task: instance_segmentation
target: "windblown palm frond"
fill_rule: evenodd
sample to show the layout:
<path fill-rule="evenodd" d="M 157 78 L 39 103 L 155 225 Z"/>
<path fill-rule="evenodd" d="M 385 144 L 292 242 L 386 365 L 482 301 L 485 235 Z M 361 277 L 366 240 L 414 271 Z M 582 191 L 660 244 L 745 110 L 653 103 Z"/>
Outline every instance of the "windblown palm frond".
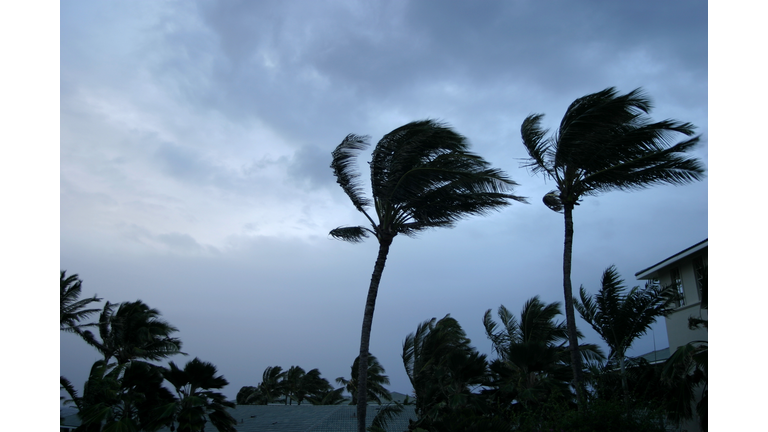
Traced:
<path fill-rule="evenodd" d="M 82 334 L 84 327 L 96 326 L 94 323 L 80 324 L 81 321 L 92 314 L 100 312 L 98 308 L 92 309 L 84 309 L 88 304 L 101 301 L 101 298 L 95 297 L 84 299 L 79 299 L 82 288 L 82 283 L 77 274 L 66 276 L 66 271 L 61 270 L 60 273 L 60 330 Z"/>

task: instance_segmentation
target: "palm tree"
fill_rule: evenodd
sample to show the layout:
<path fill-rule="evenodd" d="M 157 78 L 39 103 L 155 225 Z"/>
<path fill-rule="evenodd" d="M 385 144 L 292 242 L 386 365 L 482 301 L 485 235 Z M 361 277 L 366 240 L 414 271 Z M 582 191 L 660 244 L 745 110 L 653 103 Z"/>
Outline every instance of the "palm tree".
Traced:
<path fill-rule="evenodd" d="M 107 301 L 99 317 L 98 326 L 100 341 L 88 330 L 83 333 L 84 339 L 98 350 L 103 356 L 106 364 L 114 357 L 120 365 L 135 359 L 155 361 L 163 359 L 176 354 L 181 354 L 181 340 L 170 336 L 179 330 L 162 319 L 159 311 L 151 308 L 140 300 L 137 301 L 121 303 L 115 311 L 115 305 Z"/>
<path fill-rule="evenodd" d="M 427 430 L 465 430 L 451 425 L 463 417 L 476 422 L 487 407 L 474 391 L 486 383 L 488 367 L 485 354 L 479 354 L 475 348 L 470 345 L 471 341 L 455 319 L 447 315 L 440 320 L 433 318 L 420 324 L 415 332 L 408 335 L 404 341 L 402 357 L 406 371 L 416 395 L 416 411 L 420 419 L 415 425 Z"/>
<path fill-rule="evenodd" d="M 280 366 L 270 366 L 265 369 L 262 375 L 262 382 L 256 387 L 255 391 L 251 392 L 245 399 L 244 403 L 249 404 L 266 405 L 278 401 L 280 397 L 285 394 L 285 384 L 284 379 L 286 374 Z"/>
<path fill-rule="evenodd" d="M 534 173 L 541 173 L 555 182 L 556 189 L 546 194 L 543 199 L 545 205 L 554 211 L 564 213 L 565 227 L 563 265 L 563 282 L 566 318 L 574 377 L 580 408 L 583 407 L 583 387 L 576 329 L 571 282 L 571 264 L 573 237 L 573 209 L 583 197 L 615 190 L 636 190 L 659 184 L 679 185 L 702 179 L 704 170 L 699 161 L 685 155 L 698 141 L 700 137 L 692 137 L 694 128 L 692 124 L 669 120 L 651 122 L 647 115 L 652 107 L 650 101 L 639 88 L 621 96 L 614 87 L 579 98 L 570 105 L 560 124 L 559 132 L 547 138 L 548 131 L 540 127 L 542 114 L 534 114 L 527 117 L 521 127 L 522 141 L 530 157 L 524 165 Z M 689 137 L 675 144 L 670 143 L 677 133 Z"/>
<path fill-rule="evenodd" d="M 388 376 L 384 375 L 385 370 L 376 357 L 369 353 L 368 359 L 367 378 L 367 399 L 375 401 L 379 404 L 382 404 L 382 399 L 386 401 L 392 401 L 391 393 L 383 386 L 391 384 Z M 351 368 L 351 378 L 348 380 L 343 377 L 337 377 L 336 382 L 344 386 L 345 390 L 353 397 L 349 405 L 356 405 L 358 396 L 359 356 L 355 358 Z"/>
<path fill-rule="evenodd" d="M 82 283 L 77 274 L 66 276 L 66 271 L 62 270 L 60 273 L 60 330 L 67 332 L 73 332 L 82 336 L 83 332 L 82 328 L 96 325 L 94 324 L 79 324 L 79 322 L 94 313 L 98 313 L 100 309 L 84 309 L 88 304 L 101 301 L 101 298 L 94 297 L 80 300 L 79 297 L 81 293 Z"/>
<path fill-rule="evenodd" d="M 214 391 L 225 387 L 229 382 L 222 376 L 216 376 L 217 369 L 212 363 L 200 361 L 197 357 L 190 361 L 181 369 L 173 362 L 169 362 L 169 368 L 165 370 L 163 374 L 165 378 L 175 389 L 179 399 L 171 405 L 173 412 L 173 418 L 170 423 L 173 431 L 173 423 L 178 423 L 178 432 L 193 432 L 202 431 L 208 418 L 219 432 L 234 432 L 236 421 L 226 409 L 226 407 L 235 407 L 234 403 L 227 401 L 225 396 L 219 392 Z"/>
<path fill-rule="evenodd" d="M 499 307 L 498 314 L 501 321 L 501 328 L 492 318 L 490 309 L 485 312 L 483 322 L 487 336 L 491 341 L 498 358 L 491 363 L 490 368 L 495 375 L 492 387 L 496 387 L 499 398 L 509 403 L 516 401 L 527 407 L 530 403 L 539 404 L 554 396 L 567 397 L 572 396 L 568 383 L 572 380 L 569 351 L 567 347 L 568 336 L 565 323 L 554 321 L 560 313 L 560 302 L 546 304 L 536 296 L 527 301 L 522 308 L 519 321 L 504 305 Z M 604 357 L 598 347 L 592 344 L 581 344 L 579 348 L 582 357 L 586 360 L 600 359 Z"/>
<path fill-rule="evenodd" d="M 523 201 L 523 198 L 510 194 L 512 187 L 516 184 L 501 171 L 493 168 L 482 158 L 469 152 L 467 139 L 442 124 L 429 119 L 406 124 L 385 135 L 375 147 L 370 164 L 373 201 L 365 197 L 355 164 L 358 152 L 368 146 L 369 137 L 349 134 L 334 151 L 331 166 L 339 184 L 355 206 L 367 219 L 372 228 L 359 226 L 336 228 L 329 233 L 334 238 L 352 242 L 360 242 L 370 234 L 378 240 L 379 248 L 368 291 L 363 319 L 359 354 L 361 365 L 358 380 L 358 432 L 365 432 L 368 354 L 372 321 L 378 288 L 391 243 L 398 234 L 413 236 L 429 228 L 453 226 L 458 220 L 470 215 L 481 215 L 509 204 L 511 200 Z M 376 213 L 368 214 L 372 204 Z"/>
<path fill-rule="evenodd" d="M 676 292 L 674 286 L 662 287 L 657 284 L 647 283 L 645 288 L 635 287 L 625 294 L 626 288 L 616 268 L 612 265 L 605 270 L 601 279 L 601 288 L 595 296 L 588 294 L 584 287 L 580 287 L 580 301 L 574 298 L 574 306 L 581 316 L 601 337 L 607 344 L 610 350 L 608 358 L 609 363 L 617 361 L 620 367 L 625 404 L 629 405 L 629 391 L 627 382 L 625 361 L 626 352 L 635 340 L 645 334 L 659 317 L 667 316 L 671 311 L 670 306 L 675 302 Z"/>
<path fill-rule="evenodd" d="M 137 430 L 156 431 L 169 421 L 170 415 L 164 408 L 173 403 L 174 397 L 163 385 L 163 376 L 160 368 L 142 361 L 132 361 L 124 364 L 108 363 L 99 359 L 93 365 L 88 379 L 83 386 L 83 397 L 79 396 L 69 381 L 61 376 L 61 384 L 69 394 L 78 409 L 78 415 L 83 423 L 78 430 L 89 432 L 99 432 L 103 430 Z"/>

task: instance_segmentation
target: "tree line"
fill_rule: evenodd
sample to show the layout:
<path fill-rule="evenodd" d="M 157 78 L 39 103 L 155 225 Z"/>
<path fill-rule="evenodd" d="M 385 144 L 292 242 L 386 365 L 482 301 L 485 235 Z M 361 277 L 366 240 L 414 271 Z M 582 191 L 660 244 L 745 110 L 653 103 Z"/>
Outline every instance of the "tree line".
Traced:
<path fill-rule="evenodd" d="M 579 398 L 574 388 L 567 322 L 557 319 L 562 315 L 560 302 L 545 303 L 537 296 L 527 300 L 517 316 L 502 304 L 497 310 L 498 322 L 489 308 L 482 317 L 486 336 L 492 342 L 494 359 L 478 352 L 457 321 L 448 314 L 440 320 L 433 318 L 418 325 L 416 330 L 404 339 L 402 355 L 403 363 L 414 390 L 417 419 L 408 429 L 417 432 L 440 431 L 530 431 L 553 430 L 576 431 L 665 431 L 682 420 L 691 418 L 695 409 L 705 431 L 707 414 L 706 384 L 707 380 L 706 342 L 690 343 L 680 348 L 666 361 L 654 365 L 642 358 L 626 358 L 626 352 L 637 339 L 648 331 L 655 320 L 670 313 L 677 298 L 676 287 L 649 283 L 644 287 L 626 288 L 613 265 L 603 273 L 598 293 L 590 294 L 582 285 L 579 298 L 573 298 L 575 308 L 583 319 L 595 329 L 610 349 L 607 355 L 595 344 L 578 343 L 578 351 L 585 387 L 582 397 L 586 407 L 578 410 Z M 704 385 L 704 397 L 694 408 L 695 390 Z M 691 317 L 690 326 L 707 325 L 706 320 Z"/>
<path fill-rule="evenodd" d="M 351 405 L 357 405 L 357 396 L 359 361 L 359 357 L 354 360 L 351 369 L 351 378 L 339 377 L 335 381 L 343 386 L 335 389 L 322 376 L 317 368 L 306 373 L 300 366 L 293 366 L 284 371 L 280 366 L 271 366 L 266 368 L 262 375 L 262 381 L 256 386 L 243 386 L 237 394 L 236 401 L 238 405 L 264 405 L 278 403 L 289 405 L 295 401 L 299 406 L 304 400 L 314 405 L 337 405 L 347 402 Z M 380 404 L 392 400 L 391 393 L 383 386 L 391 383 L 383 367 L 375 356 L 369 354 L 368 358 L 369 366 L 367 370 L 367 401 Z M 345 390 L 351 395 L 350 399 L 345 398 L 342 394 Z"/>
<path fill-rule="evenodd" d="M 209 421 L 219 432 L 234 432 L 236 421 L 225 408 L 236 406 L 218 391 L 228 385 L 228 381 L 218 373 L 215 366 L 196 357 L 180 367 L 171 361 L 167 367 L 153 363 L 178 354 L 187 355 L 181 351 L 182 342 L 172 335 L 179 330 L 162 319 L 158 310 L 151 308 L 140 300 L 115 304 L 106 301 L 102 309 L 88 307 L 103 300 L 95 296 L 81 300 L 82 283 L 77 274 L 66 276 L 66 271 L 60 271 L 60 331 L 76 333 L 84 342 L 97 350 L 103 357 L 92 365 L 81 396 L 67 378 L 60 376 L 60 384 L 71 398 L 64 402 L 76 405 L 81 424 L 76 430 L 85 432 L 136 431 L 155 431 L 165 426 L 180 432 L 201 431 Z M 86 318 L 98 313 L 98 322 L 82 323 Z M 164 382 L 175 390 L 175 394 L 165 387 Z"/>

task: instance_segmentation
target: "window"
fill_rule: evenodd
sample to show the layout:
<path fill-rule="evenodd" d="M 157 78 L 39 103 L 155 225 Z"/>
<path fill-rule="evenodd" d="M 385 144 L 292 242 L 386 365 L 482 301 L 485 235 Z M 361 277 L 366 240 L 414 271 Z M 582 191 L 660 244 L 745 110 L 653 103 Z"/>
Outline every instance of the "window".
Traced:
<path fill-rule="evenodd" d="M 677 307 L 685 306 L 685 298 L 682 279 L 680 275 L 679 268 L 673 268 L 671 271 L 671 279 L 672 283 L 676 288 L 678 296 L 677 303 Z"/>
<path fill-rule="evenodd" d="M 698 295 L 700 302 L 703 298 L 702 291 L 705 282 L 706 275 L 706 271 L 704 266 L 702 257 L 696 257 L 693 261 L 694 270 L 696 281 Z"/>

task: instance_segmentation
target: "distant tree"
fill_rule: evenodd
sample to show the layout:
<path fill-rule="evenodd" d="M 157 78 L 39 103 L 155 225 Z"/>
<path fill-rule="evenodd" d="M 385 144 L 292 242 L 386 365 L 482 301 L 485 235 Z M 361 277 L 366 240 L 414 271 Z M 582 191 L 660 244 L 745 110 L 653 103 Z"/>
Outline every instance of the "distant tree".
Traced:
<path fill-rule="evenodd" d="M 382 404 L 382 400 L 387 401 L 392 401 L 391 393 L 383 386 L 391 384 L 388 376 L 384 375 L 385 370 L 376 357 L 369 353 L 368 359 L 367 378 L 367 399 Z M 351 395 L 352 399 L 349 405 L 356 405 L 358 396 L 359 356 L 355 358 L 351 368 L 351 373 L 350 380 L 340 376 L 336 380 L 337 383 L 343 385 L 345 390 Z"/>
<path fill-rule="evenodd" d="M 262 382 L 256 388 L 256 390 L 246 397 L 244 404 L 265 405 L 276 402 L 285 394 L 285 387 L 284 378 L 286 374 L 280 366 L 270 366 L 265 369 L 262 376 Z"/>
<path fill-rule="evenodd" d="M 583 197 L 615 190 L 637 190 L 660 184 L 679 185 L 702 179 L 704 170 L 699 161 L 685 155 L 700 139 L 694 136 L 672 145 L 672 139 L 679 134 L 689 137 L 693 135 L 694 125 L 671 120 L 652 123 L 647 115 L 651 108 L 650 100 L 638 89 L 620 96 L 614 87 L 579 98 L 570 105 L 561 121 L 558 133 L 546 138 L 548 131 L 540 126 L 542 114 L 534 114 L 527 117 L 521 127 L 522 141 L 530 157 L 525 165 L 534 173 L 541 173 L 555 182 L 556 189 L 546 194 L 543 199 L 545 205 L 554 211 L 564 213 L 565 227 L 563 269 L 564 298 L 572 366 L 580 407 L 584 405 L 583 388 L 571 282 L 572 245 L 574 232 L 572 211 Z"/>
<path fill-rule="evenodd" d="M 77 274 L 66 276 L 66 271 L 62 270 L 60 273 L 60 331 L 77 333 L 82 336 L 84 327 L 91 327 L 96 325 L 94 323 L 80 324 L 81 321 L 92 314 L 100 312 L 98 308 L 90 309 L 83 309 L 90 304 L 101 301 L 101 298 L 93 297 L 80 300 L 79 298 L 82 288 L 82 283 Z"/>
<path fill-rule="evenodd" d="M 560 314 L 560 303 L 544 303 L 536 296 L 527 301 L 522 308 L 519 321 L 503 304 L 498 310 L 501 326 L 492 319 L 491 310 L 486 310 L 483 320 L 486 333 L 499 357 L 491 363 L 492 380 L 489 385 L 497 399 L 510 405 L 514 402 L 526 407 L 547 402 L 554 398 L 569 401 L 572 397 L 570 386 L 572 376 L 569 351 L 567 346 L 568 338 L 566 324 L 555 320 Z M 599 348 L 592 344 L 581 344 L 579 348 L 582 356 L 587 359 L 600 359 L 604 357 Z"/>
<path fill-rule="evenodd" d="M 344 388 L 340 388 L 336 389 L 328 388 L 330 389 L 319 391 L 313 394 L 308 396 L 307 399 L 312 405 L 337 405 L 341 404 L 346 401 L 343 395 Z"/>
<path fill-rule="evenodd" d="M 190 361 L 181 369 L 173 362 L 169 362 L 169 368 L 165 370 L 163 374 L 166 380 L 175 388 L 178 398 L 170 407 L 173 413 L 171 425 L 178 424 L 178 432 L 197 432 L 203 430 L 208 419 L 219 432 L 235 432 L 236 421 L 225 408 L 230 407 L 236 407 L 234 403 L 227 401 L 224 395 L 216 391 L 228 385 L 228 381 L 222 376 L 216 376 L 217 369 L 212 363 L 200 361 L 197 357 Z"/>
<path fill-rule="evenodd" d="M 243 386 L 238 392 L 236 396 L 236 401 L 237 405 L 256 404 L 254 399 L 249 402 L 249 397 L 257 391 L 257 387 L 251 386 Z"/>
<path fill-rule="evenodd" d="M 491 168 L 485 160 L 469 152 L 466 138 L 444 125 L 429 119 L 410 123 L 396 129 L 384 136 L 375 147 L 370 164 L 373 201 L 366 198 L 355 165 L 357 153 L 367 147 L 369 137 L 349 134 L 334 151 L 331 166 L 337 181 L 359 212 L 363 213 L 372 228 L 359 226 L 336 228 L 329 233 L 332 237 L 346 241 L 359 242 L 369 235 L 373 235 L 379 243 L 379 250 L 368 291 L 362 327 L 359 356 L 361 366 L 358 379 L 358 432 L 365 432 L 368 355 L 372 322 L 377 292 L 391 243 L 397 234 L 413 236 L 429 228 L 453 226 L 455 222 L 469 215 L 481 215 L 509 204 L 511 200 L 524 201 L 521 197 L 509 194 L 515 183 L 499 170 Z M 374 208 L 373 218 L 368 212 L 372 204 Z"/>
<path fill-rule="evenodd" d="M 587 293 L 584 287 L 580 287 L 580 301 L 574 298 L 574 305 L 579 314 L 597 332 L 610 348 L 608 361 L 619 364 L 625 404 L 629 404 L 630 392 L 628 386 L 625 361 L 627 350 L 631 347 L 632 343 L 647 332 L 658 318 L 669 314 L 677 293 L 673 286 L 662 287 L 657 284 L 647 283 L 644 288 L 635 287 L 627 292 L 622 279 L 613 265 L 604 270 L 601 280 L 601 287 L 597 294 L 593 296 Z"/>

